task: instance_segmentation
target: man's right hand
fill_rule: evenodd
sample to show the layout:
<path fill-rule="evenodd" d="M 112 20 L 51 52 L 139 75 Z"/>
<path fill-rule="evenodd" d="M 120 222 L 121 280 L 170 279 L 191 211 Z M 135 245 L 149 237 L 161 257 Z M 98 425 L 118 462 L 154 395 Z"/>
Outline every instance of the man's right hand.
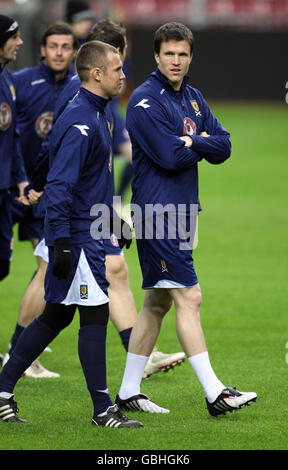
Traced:
<path fill-rule="evenodd" d="M 39 192 L 35 191 L 34 189 L 30 189 L 28 193 L 28 200 L 30 205 L 35 205 L 39 203 L 40 199 L 43 194 L 43 191 Z"/>

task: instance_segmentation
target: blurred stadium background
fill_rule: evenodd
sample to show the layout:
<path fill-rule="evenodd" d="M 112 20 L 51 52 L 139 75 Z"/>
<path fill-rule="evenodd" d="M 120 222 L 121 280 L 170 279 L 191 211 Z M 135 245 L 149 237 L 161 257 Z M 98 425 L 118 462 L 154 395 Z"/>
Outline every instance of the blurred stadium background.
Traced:
<path fill-rule="evenodd" d="M 190 25 L 196 37 L 196 47 L 191 69 L 194 87 L 199 87 L 207 99 L 284 101 L 286 83 L 288 79 L 286 59 L 288 36 L 288 0 L 92 0 L 88 3 L 90 8 L 95 14 L 95 20 L 107 17 L 123 22 L 128 29 L 128 36 L 130 41 L 129 62 L 129 82 L 131 87 L 140 84 L 154 68 L 154 62 L 152 45 L 153 41 L 153 32 L 157 26 L 167 21 L 176 20 Z M 24 44 L 13 67 L 17 69 L 37 64 L 39 56 L 39 44 L 41 36 L 47 25 L 58 20 L 66 20 L 67 0 L 0 0 L 1 13 L 11 15 L 19 21 Z"/>

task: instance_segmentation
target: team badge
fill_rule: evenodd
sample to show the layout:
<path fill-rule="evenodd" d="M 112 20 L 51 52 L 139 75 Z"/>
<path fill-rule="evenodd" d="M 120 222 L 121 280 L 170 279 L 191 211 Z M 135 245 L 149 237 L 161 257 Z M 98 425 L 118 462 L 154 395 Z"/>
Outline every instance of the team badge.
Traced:
<path fill-rule="evenodd" d="M 51 128 L 53 119 L 53 112 L 51 111 L 46 111 L 41 114 L 37 119 L 35 123 L 35 129 L 38 136 L 43 139 L 47 136 L 48 133 Z"/>
<path fill-rule="evenodd" d="M 110 173 L 112 173 L 113 165 L 113 155 L 112 148 L 110 145 L 110 152 L 109 157 L 108 168 Z"/>
<path fill-rule="evenodd" d="M 185 117 L 184 120 L 184 135 L 188 135 L 191 136 L 196 134 L 196 126 L 195 122 L 190 119 L 189 117 Z"/>
<path fill-rule="evenodd" d="M 86 284 L 81 284 L 80 287 L 80 299 L 88 299 L 88 285 Z"/>
<path fill-rule="evenodd" d="M 107 120 L 107 124 L 111 138 L 113 138 L 114 122 L 114 118 L 112 118 L 112 122 L 111 123 L 108 121 Z"/>
<path fill-rule="evenodd" d="M 201 111 L 200 113 L 199 107 L 197 101 L 193 100 L 195 101 L 191 100 L 190 102 L 196 114 L 196 116 L 201 116 Z"/>
<path fill-rule="evenodd" d="M 161 260 L 161 263 L 162 273 L 164 272 L 168 272 L 168 270 L 165 260 Z"/>
<path fill-rule="evenodd" d="M 197 101 L 192 101 L 191 99 L 191 103 L 195 111 L 198 112 L 199 111 L 199 107 Z"/>
<path fill-rule="evenodd" d="M 12 97 L 13 101 L 17 100 L 16 99 L 16 94 L 15 89 L 13 85 L 10 85 L 9 87 Z"/>
<path fill-rule="evenodd" d="M 12 121 L 12 112 L 10 106 L 6 103 L 4 102 L 0 104 L 0 130 L 2 131 L 6 131 L 9 127 Z"/>

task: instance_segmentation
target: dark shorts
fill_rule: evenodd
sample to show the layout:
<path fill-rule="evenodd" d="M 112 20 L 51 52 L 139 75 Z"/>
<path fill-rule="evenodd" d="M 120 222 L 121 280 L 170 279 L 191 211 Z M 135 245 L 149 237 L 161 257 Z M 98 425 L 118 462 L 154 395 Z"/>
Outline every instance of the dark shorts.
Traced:
<path fill-rule="evenodd" d="M 156 226 L 154 222 L 153 239 L 150 232 L 150 238 L 149 238 L 142 233 L 142 238 L 136 237 L 138 254 L 140 264 L 143 278 L 142 289 L 161 288 L 176 288 L 191 287 L 199 282 L 193 265 L 192 248 L 179 237 L 177 232 L 175 237 L 168 237 L 168 218 L 165 217 L 164 225 L 163 238 L 155 236 L 156 230 Z"/>
<path fill-rule="evenodd" d="M 59 280 L 53 275 L 52 270 L 54 255 L 54 251 L 53 247 L 49 247 L 49 260 L 45 280 L 45 300 L 54 303 L 59 303 L 67 305 L 76 304 L 76 305 L 95 306 L 104 304 L 109 301 L 107 291 L 109 285 L 105 275 L 105 253 L 103 243 L 97 240 L 88 243 L 77 246 L 72 246 L 73 264 L 72 270 L 67 279 Z"/>
<path fill-rule="evenodd" d="M 19 241 L 26 241 L 32 238 L 36 238 L 41 239 L 43 235 L 44 213 L 42 209 L 42 205 L 32 206 L 25 206 L 15 201 L 16 192 L 13 190 L 11 193 L 11 209 L 13 225 L 18 224 L 18 237 Z"/>
<path fill-rule="evenodd" d="M 0 260 L 11 260 L 12 255 L 13 239 L 13 232 L 12 228 L 13 226 L 11 210 L 10 198 L 9 194 L 7 190 L 0 190 Z"/>
<path fill-rule="evenodd" d="M 123 252 L 119 246 L 119 244 L 117 239 L 114 234 L 111 234 L 111 238 L 106 240 L 103 240 L 105 255 L 123 255 Z M 47 264 L 49 259 L 48 248 L 45 244 L 45 240 L 42 238 L 37 245 L 34 251 L 34 255 L 41 257 Z"/>

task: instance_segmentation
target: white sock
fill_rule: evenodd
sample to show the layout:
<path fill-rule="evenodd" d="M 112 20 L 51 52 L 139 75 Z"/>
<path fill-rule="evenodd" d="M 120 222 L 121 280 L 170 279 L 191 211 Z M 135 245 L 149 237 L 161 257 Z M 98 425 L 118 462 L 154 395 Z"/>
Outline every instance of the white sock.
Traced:
<path fill-rule="evenodd" d="M 150 356 L 145 356 L 133 354 L 128 352 L 127 355 L 126 364 L 123 378 L 119 393 L 120 398 L 123 400 L 127 399 L 132 396 L 140 394 L 140 385 L 143 375 L 146 364 Z"/>
<path fill-rule="evenodd" d="M 12 393 L 4 392 L 0 392 L 0 398 L 10 399 L 13 395 Z"/>
<path fill-rule="evenodd" d="M 215 374 L 210 363 L 209 356 L 207 351 L 188 358 L 189 362 L 194 370 L 205 392 L 208 401 L 211 403 L 215 401 L 225 387 Z"/>

